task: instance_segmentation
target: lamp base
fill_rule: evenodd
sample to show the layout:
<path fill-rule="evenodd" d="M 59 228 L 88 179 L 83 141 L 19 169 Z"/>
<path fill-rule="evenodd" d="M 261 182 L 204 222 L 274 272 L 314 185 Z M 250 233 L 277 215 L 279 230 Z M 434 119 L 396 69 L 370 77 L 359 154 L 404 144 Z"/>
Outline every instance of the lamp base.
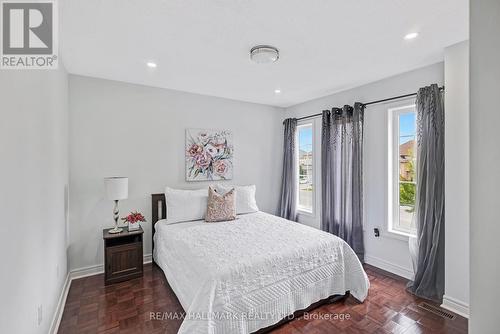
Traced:
<path fill-rule="evenodd" d="M 123 231 L 123 229 L 121 228 L 116 227 L 107 231 L 109 232 L 107 233 L 114 234 L 119 233 Z"/>
<path fill-rule="evenodd" d="M 118 227 L 119 212 L 118 207 L 118 200 L 114 200 L 115 203 L 113 211 L 113 216 L 115 224 L 114 228 L 109 230 L 108 233 L 113 234 L 119 233 L 123 231 L 123 229 Z"/>

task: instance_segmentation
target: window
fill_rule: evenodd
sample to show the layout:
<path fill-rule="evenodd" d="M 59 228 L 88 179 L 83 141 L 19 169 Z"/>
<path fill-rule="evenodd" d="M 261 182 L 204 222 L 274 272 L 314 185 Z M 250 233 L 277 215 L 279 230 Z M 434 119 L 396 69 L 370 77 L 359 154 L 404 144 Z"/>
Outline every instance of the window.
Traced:
<path fill-rule="evenodd" d="M 389 109 L 389 138 L 389 153 L 389 224 L 388 228 L 389 232 L 405 235 L 416 235 L 415 215 L 416 185 L 416 118 L 415 105 Z"/>
<path fill-rule="evenodd" d="M 310 213 L 313 214 L 313 200 L 314 196 L 313 181 L 313 123 L 306 123 L 298 126 L 298 143 L 299 149 L 298 160 L 298 207 L 299 211 Z"/>

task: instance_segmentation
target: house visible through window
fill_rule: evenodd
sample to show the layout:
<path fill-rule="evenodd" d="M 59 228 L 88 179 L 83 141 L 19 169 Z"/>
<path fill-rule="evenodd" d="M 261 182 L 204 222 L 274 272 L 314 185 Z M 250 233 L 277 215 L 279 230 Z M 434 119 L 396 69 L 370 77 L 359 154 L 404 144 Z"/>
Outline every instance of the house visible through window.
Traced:
<path fill-rule="evenodd" d="M 396 233 L 408 235 L 412 235 L 416 234 L 415 217 L 416 183 L 416 154 L 417 150 L 416 141 L 416 118 L 415 105 L 389 110 L 392 114 L 391 119 L 392 123 L 390 127 L 392 133 L 390 143 L 391 145 L 389 183 L 390 200 L 389 207 L 391 215 L 389 222 L 389 231 Z"/>
<path fill-rule="evenodd" d="M 313 186 L 313 127 L 312 123 L 307 123 L 298 126 L 298 145 L 299 151 L 298 160 L 298 183 L 299 181 L 298 190 L 298 210 L 311 213 L 313 212 L 313 201 L 314 195 Z"/>

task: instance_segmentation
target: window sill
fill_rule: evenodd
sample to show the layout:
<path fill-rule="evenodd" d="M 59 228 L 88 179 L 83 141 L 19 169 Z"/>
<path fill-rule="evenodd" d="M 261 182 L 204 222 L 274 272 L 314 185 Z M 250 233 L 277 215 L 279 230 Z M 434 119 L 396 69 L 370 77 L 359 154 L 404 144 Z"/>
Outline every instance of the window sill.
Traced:
<path fill-rule="evenodd" d="M 407 240 L 411 237 L 416 237 L 416 235 L 400 231 L 394 230 L 387 230 L 386 232 L 385 230 L 384 236 L 387 237 L 404 241 L 409 241 Z"/>
<path fill-rule="evenodd" d="M 312 211 L 308 211 L 300 209 L 298 209 L 297 212 L 298 215 L 302 216 L 311 217 L 315 217 L 314 213 Z"/>

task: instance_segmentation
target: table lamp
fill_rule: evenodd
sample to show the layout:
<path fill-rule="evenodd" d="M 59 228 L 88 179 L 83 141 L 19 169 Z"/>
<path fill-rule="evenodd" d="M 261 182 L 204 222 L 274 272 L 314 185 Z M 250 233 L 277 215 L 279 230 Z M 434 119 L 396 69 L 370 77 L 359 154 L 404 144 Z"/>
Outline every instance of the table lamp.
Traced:
<path fill-rule="evenodd" d="M 118 228 L 119 211 L 118 208 L 118 201 L 124 199 L 128 198 L 128 177 L 106 177 L 104 180 L 106 191 L 106 198 L 110 200 L 114 200 L 115 204 L 114 207 L 113 212 L 115 223 L 115 227 L 107 232 L 111 233 L 118 233 L 122 232 L 122 228 Z"/>

